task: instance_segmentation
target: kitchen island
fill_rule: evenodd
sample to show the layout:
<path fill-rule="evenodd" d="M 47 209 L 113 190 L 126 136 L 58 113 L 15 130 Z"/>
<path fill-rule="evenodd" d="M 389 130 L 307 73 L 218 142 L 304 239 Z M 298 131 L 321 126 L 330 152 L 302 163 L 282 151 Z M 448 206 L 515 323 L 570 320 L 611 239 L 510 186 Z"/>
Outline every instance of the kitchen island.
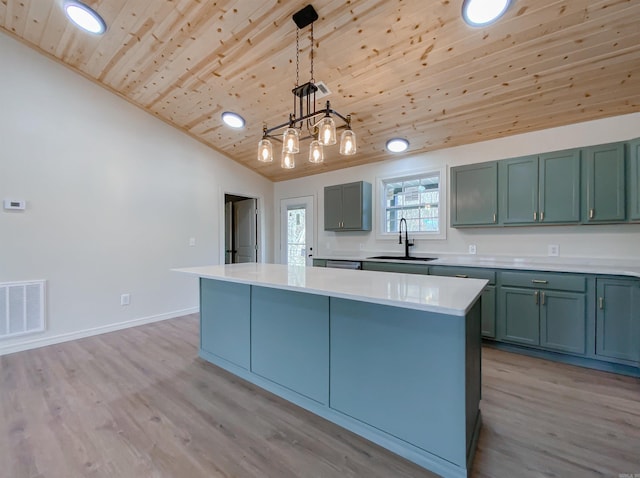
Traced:
<path fill-rule="evenodd" d="M 249 263 L 177 269 L 200 277 L 201 340 L 199 353 L 202 358 L 445 477 L 465 477 L 469 475 L 480 428 L 480 296 L 487 281 L 471 279 Z"/>

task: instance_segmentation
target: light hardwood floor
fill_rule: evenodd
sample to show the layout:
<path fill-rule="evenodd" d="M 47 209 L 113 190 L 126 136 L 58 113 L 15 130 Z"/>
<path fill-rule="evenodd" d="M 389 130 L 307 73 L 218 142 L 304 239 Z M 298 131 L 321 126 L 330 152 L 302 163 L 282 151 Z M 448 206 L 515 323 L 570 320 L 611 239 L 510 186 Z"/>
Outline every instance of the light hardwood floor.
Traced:
<path fill-rule="evenodd" d="M 217 477 L 429 477 L 434 476 L 415 465 L 197 358 L 198 317 L 194 315 L 71 342 L 0 357 L 0 478 L 53 477 L 178 477 L 182 478 Z M 485 348 L 483 352 L 483 427 L 473 470 L 473 477 L 583 477 L 600 476 L 618 478 L 620 474 L 640 473 L 640 380 L 536 359 Z"/>

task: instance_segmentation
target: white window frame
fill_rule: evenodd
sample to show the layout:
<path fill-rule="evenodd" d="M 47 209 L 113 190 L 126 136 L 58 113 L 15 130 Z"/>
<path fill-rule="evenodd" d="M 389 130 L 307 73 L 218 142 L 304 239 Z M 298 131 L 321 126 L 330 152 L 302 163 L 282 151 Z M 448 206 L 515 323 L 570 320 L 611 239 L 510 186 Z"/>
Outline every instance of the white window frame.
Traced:
<path fill-rule="evenodd" d="M 409 232 L 409 239 L 416 238 L 422 240 L 442 240 L 446 239 L 447 219 L 447 195 L 446 186 L 447 180 L 446 167 L 439 168 L 399 172 L 395 174 L 391 175 L 380 176 L 376 178 L 376 239 L 381 240 L 398 240 L 398 232 L 385 232 L 386 212 L 386 195 L 385 184 L 390 182 L 401 181 L 420 178 L 426 176 L 439 175 L 439 200 L 438 207 L 439 211 L 438 224 L 439 232 Z"/>

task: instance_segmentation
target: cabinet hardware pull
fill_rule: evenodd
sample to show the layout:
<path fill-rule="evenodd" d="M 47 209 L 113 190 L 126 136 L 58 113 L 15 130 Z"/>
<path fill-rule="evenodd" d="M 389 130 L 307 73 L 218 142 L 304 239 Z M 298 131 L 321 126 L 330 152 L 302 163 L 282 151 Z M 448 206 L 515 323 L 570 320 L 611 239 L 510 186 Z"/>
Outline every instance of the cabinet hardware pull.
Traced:
<path fill-rule="evenodd" d="M 604 309 L 604 299 L 603 297 L 599 297 L 599 307 L 601 310 Z"/>
<path fill-rule="evenodd" d="M 455 277 L 460 278 L 468 278 L 468 275 L 462 274 L 457 274 L 459 275 L 455 275 Z"/>
<path fill-rule="evenodd" d="M 533 279 L 531 282 L 534 284 L 548 284 L 548 282 L 547 280 L 543 280 Z"/>
<path fill-rule="evenodd" d="M 535 304 L 537 305 L 539 301 L 539 292 L 537 291 L 534 292 L 534 296 Z"/>
<path fill-rule="evenodd" d="M 544 219 L 544 211 L 541 211 L 540 214 L 540 221 L 542 222 Z"/>
<path fill-rule="evenodd" d="M 541 305 L 545 306 L 545 294 L 543 291 L 541 294 Z"/>
<path fill-rule="evenodd" d="M 496 213 L 494 213 L 493 216 L 493 223 L 496 223 Z"/>
<path fill-rule="evenodd" d="M 595 215 L 595 211 L 592 207 L 589 211 L 589 219 L 593 219 Z"/>
<path fill-rule="evenodd" d="M 538 212 L 534 211 L 533 216 L 533 220 L 536 221 L 537 221 L 537 213 Z"/>

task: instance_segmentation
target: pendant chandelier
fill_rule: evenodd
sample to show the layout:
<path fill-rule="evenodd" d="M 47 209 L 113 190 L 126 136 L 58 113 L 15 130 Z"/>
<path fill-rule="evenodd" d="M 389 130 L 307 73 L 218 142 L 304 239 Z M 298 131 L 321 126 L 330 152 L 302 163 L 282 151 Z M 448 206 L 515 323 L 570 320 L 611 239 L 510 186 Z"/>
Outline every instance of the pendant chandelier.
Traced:
<path fill-rule="evenodd" d="M 318 19 L 318 14 L 311 5 L 307 6 L 293 15 L 293 19 L 297 26 L 296 35 L 296 82 L 292 92 L 294 97 L 293 112 L 289 114 L 289 120 L 279 125 L 269 128 L 264 123 L 262 139 L 259 141 L 257 159 L 262 162 L 272 162 L 274 158 L 272 139 L 282 143 L 281 166 L 286 169 L 291 169 L 295 167 L 295 155 L 300 152 L 300 142 L 310 139 L 308 159 L 310 163 L 322 163 L 324 159 L 324 147 L 336 144 L 337 140 L 335 117 L 342 122 L 338 128 L 343 130 L 340 139 L 340 155 L 354 155 L 356 151 L 356 136 L 351 127 L 351 115 L 344 116 L 332 109 L 328 100 L 324 109 L 316 110 L 316 93 L 318 89 L 315 83 L 314 74 L 314 47 L 313 22 Z M 310 25 L 311 46 L 310 55 L 310 79 L 306 84 L 299 85 L 299 59 L 300 55 L 299 36 L 300 30 Z"/>

